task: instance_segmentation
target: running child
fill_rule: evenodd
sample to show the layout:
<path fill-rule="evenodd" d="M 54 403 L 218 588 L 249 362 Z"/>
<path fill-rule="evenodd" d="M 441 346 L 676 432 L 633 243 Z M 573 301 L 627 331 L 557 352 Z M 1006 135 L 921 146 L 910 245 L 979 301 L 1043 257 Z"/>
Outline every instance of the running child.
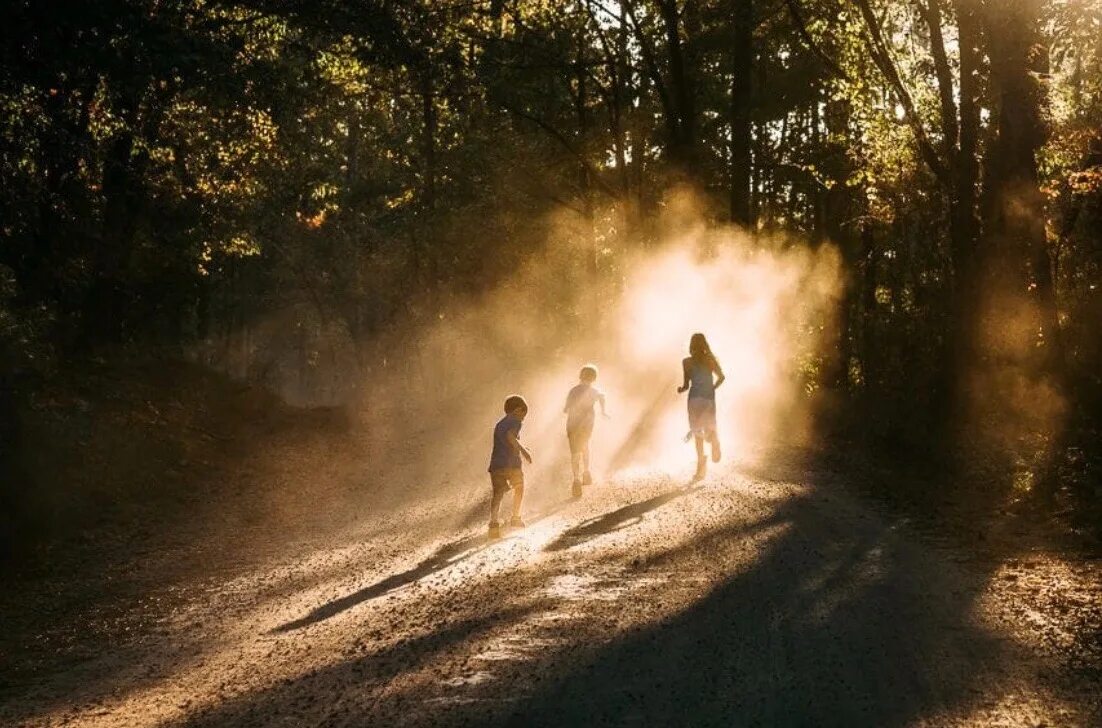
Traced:
<path fill-rule="evenodd" d="M 567 396 L 563 411 L 567 416 L 567 437 L 570 449 L 573 478 L 572 492 L 574 497 L 579 497 L 582 492 L 582 486 L 592 485 L 589 458 L 589 445 L 594 425 L 594 404 L 600 403 L 602 415 L 607 417 L 605 406 L 605 395 L 594 386 L 598 374 L 596 366 L 590 364 L 581 368 L 579 375 L 579 383 L 571 389 Z"/>
<path fill-rule="evenodd" d="M 677 389 L 678 393 L 689 392 L 687 405 L 690 434 L 695 441 L 697 456 L 697 466 L 694 481 L 702 479 L 706 475 L 707 465 L 704 444 L 706 440 L 710 443 L 712 460 L 719 463 L 721 452 L 716 425 L 715 391 L 725 380 L 725 376 L 703 333 L 695 333 L 691 336 L 689 348 L 690 356 L 683 360 L 683 385 Z"/>
<path fill-rule="evenodd" d="M 528 406 L 524 398 L 518 395 L 512 395 L 505 400 L 504 407 L 505 416 L 494 426 L 492 451 L 488 470 L 491 478 L 492 493 L 489 533 L 491 538 L 500 538 L 502 525 L 499 520 L 499 508 L 505 492 L 509 490 L 513 491 L 511 526 L 520 528 L 525 525 L 520 515 L 524 489 L 524 480 L 522 468 L 522 458 L 531 465 L 532 459 L 528 450 L 521 445 L 518 438 L 522 423 L 528 412 Z"/>

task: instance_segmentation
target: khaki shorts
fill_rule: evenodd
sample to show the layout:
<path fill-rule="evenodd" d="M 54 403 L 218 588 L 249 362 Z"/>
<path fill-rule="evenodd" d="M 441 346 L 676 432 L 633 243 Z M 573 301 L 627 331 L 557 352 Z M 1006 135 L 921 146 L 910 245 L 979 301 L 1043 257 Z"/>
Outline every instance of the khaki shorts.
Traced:
<path fill-rule="evenodd" d="M 584 423 L 576 426 L 567 430 L 567 435 L 570 451 L 572 455 L 585 451 L 589 445 L 593 430 L 593 423 Z"/>
<path fill-rule="evenodd" d="M 523 470 L 516 468 L 507 468 L 503 469 L 490 471 L 490 475 L 492 488 L 495 494 L 502 493 L 518 486 L 523 488 L 524 482 Z"/>

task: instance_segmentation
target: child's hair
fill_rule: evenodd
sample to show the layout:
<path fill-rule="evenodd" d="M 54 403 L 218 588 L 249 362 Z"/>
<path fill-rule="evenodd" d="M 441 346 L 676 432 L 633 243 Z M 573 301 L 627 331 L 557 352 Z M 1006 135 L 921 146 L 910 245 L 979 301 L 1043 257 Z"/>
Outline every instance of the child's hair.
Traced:
<path fill-rule="evenodd" d="M 504 407 L 504 413 L 509 414 L 518 408 L 522 408 L 527 411 L 528 410 L 528 406 L 524 398 L 519 395 L 511 395 L 505 400 Z"/>
<path fill-rule="evenodd" d="M 710 364 L 714 364 L 716 359 L 710 348 L 707 340 L 703 333 L 693 333 L 690 339 L 689 349 L 690 355 L 696 362 Z"/>
<path fill-rule="evenodd" d="M 579 375 L 579 379 L 586 382 L 592 382 L 596 381 L 598 374 L 598 370 L 596 366 L 592 364 L 587 364 L 581 368 Z"/>

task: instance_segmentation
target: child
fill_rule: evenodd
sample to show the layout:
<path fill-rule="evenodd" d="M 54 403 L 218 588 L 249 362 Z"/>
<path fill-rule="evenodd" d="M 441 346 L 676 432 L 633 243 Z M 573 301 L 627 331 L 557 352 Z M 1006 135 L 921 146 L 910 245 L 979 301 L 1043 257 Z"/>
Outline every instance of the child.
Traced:
<path fill-rule="evenodd" d="M 688 414 L 690 433 L 695 440 L 697 456 L 697 469 L 693 481 L 701 480 L 706 473 L 707 465 L 704 448 L 705 439 L 711 444 L 712 461 L 719 462 L 721 453 L 716 427 L 715 391 L 725 380 L 725 376 L 703 333 L 693 333 L 689 346 L 690 356 L 683 360 L 683 385 L 677 389 L 680 394 L 688 390 Z"/>
<path fill-rule="evenodd" d="M 525 525 L 520 516 L 521 505 L 524 492 L 524 482 L 521 458 L 532 464 L 531 454 L 520 443 L 518 438 L 522 423 L 528 411 L 528 405 L 520 395 L 512 395 L 505 400 L 504 407 L 505 416 L 494 426 L 492 453 L 488 470 L 491 478 L 492 494 L 489 532 L 490 538 L 499 538 L 501 534 L 501 524 L 498 519 L 500 504 L 505 492 L 512 489 L 513 495 L 511 526 L 520 528 Z"/>
<path fill-rule="evenodd" d="M 593 386 L 597 376 L 597 368 L 593 365 L 586 365 L 579 372 L 579 384 L 572 388 L 568 394 L 563 412 L 567 414 L 567 436 L 570 449 L 573 478 L 573 496 L 580 497 L 583 485 L 587 486 L 593 484 L 589 468 L 589 444 L 594 424 L 594 405 L 599 402 L 603 416 L 607 417 L 604 394 Z"/>

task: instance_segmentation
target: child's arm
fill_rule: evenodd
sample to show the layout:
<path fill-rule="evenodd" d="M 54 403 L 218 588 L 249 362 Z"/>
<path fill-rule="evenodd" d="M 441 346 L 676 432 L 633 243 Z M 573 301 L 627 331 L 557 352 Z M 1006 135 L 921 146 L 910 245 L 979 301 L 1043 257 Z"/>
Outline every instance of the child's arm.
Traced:
<path fill-rule="evenodd" d="M 507 434 L 507 441 L 512 448 L 519 454 L 530 464 L 532 463 L 532 458 L 529 452 L 519 441 L 516 431 L 509 431 Z"/>
<path fill-rule="evenodd" d="M 677 390 L 678 394 L 685 392 L 689 387 L 690 378 L 689 369 L 689 360 L 685 359 L 683 362 L 683 384 Z"/>
<path fill-rule="evenodd" d="M 603 416 L 607 418 L 609 416 L 606 409 L 606 400 L 603 391 L 597 395 L 598 401 L 600 405 L 602 417 Z"/>
<path fill-rule="evenodd" d="M 714 371 L 717 376 L 714 386 L 714 388 L 718 388 L 725 380 L 725 375 L 717 361 L 714 364 Z"/>

